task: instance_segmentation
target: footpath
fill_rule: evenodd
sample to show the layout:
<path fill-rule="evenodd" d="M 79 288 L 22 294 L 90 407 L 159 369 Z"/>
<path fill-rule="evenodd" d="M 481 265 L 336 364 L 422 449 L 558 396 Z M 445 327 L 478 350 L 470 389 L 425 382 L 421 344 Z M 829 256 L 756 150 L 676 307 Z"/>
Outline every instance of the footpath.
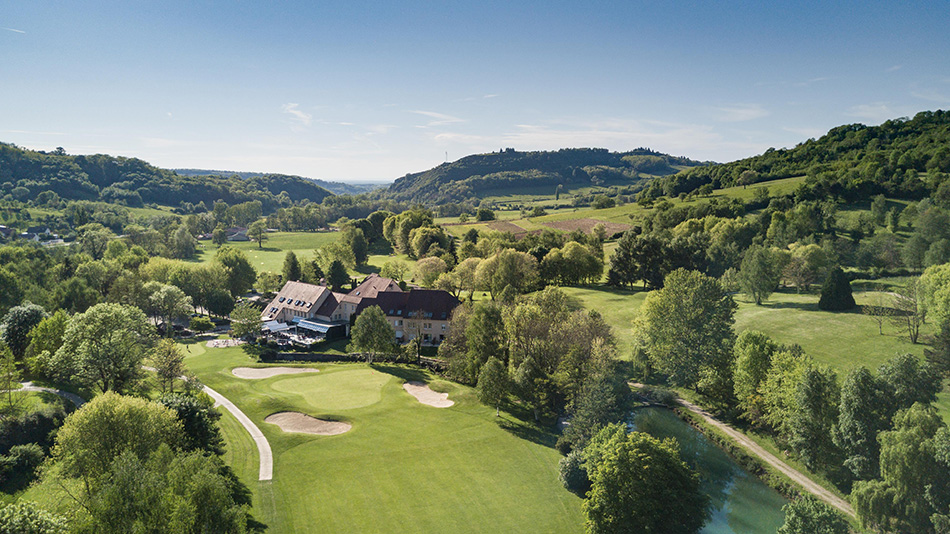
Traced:
<path fill-rule="evenodd" d="M 790 466 L 763 448 L 747 436 L 728 425 L 714 418 L 710 413 L 696 405 L 685 400 L 677 398 L 677 402 L 685 408 L 703 418 L 705 422 L 719 430 L 728 436 L 747 452 L 759 458 L 786 476 L 808 492 L 844 513 L 852 517 L 857 516 L 849 503 L 813 481 L 806 475 Z M 637 388 L 643 388 L 644 384 L 632 383 L 630 385 Z"/>

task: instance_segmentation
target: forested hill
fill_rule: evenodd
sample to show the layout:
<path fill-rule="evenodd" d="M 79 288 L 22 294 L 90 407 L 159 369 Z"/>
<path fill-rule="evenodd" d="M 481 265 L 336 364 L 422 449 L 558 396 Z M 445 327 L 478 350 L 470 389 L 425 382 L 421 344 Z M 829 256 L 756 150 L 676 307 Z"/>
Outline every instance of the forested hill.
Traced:
<path fill-rule="evenodd" d="M 485 154 L 467 156 L 457 161 L 443 164 L 424 172 L 407 175 L 398 179 L 386 190 L 375 192 L 379 196 L 401 201 L 415 202 L 430 205 L 446 202 L 460 202 L 498 195 L 545 192 L 551 194 L 559 184 L 567 190 L 582 187 L 618 185 L 642 187 L 654 177 L 672 174 L 684 168 L 704 164 L 687 158 L 672 156 L 642 148 L 627 152 L 611 152 L 605 149 L 565 149 L 547 152 L 521 152 L 511 149 Z"/>
<path fill-rule="evenodd" d="M 24 149 L 12 144 L 0 143 L 0 186 L 4 194 L 10 194 L 17 200 L 38 199 L 42 194 L 46 200 L 53 195 L 70 200 L 97 200 L 137 207 L 147 204 L 177 206 L 182 203 L 204 203 L 209 206 L 219 199 L 232 205 L 255 200 L 261 201 L 265 213 L 279 206 L 279 197 L 283 191 L 293 200 L 307 199 L 317 202 L 332 194 L 312 181 L 298 177 L 278 175 L 255 176 L 245 180 L 238 177 L 208 176 L 183 176 L 171 171 L 158 168 L 138 159 L 106 155 L 70 155 L 61 150 L 46 152 Z"/>
<path fill-rule="evenodd" d="M 171 170 L 182 176 L 212 176 L 210 175 L 225 177 L 236 176 L 242 179 L 261 178 L 280 176 L 286 176 L 290 178 L 297 178 L 310 181 L 334 194 L 347 194 L 354 195 L 371 191 L 389 185 L 384 183 L 355 183 L 333 182 L 313 178 L 309 178 L 292 175 L 279 175 L 267 173 L 240 171 L 206 170 L 208 169 L 187 169 L 177 168 Z"/>
<path fill-rule="evenodd" d="M 656 198 L 663 195 L 672 196 L 692 191 L 706 184 L 712 184 L 714 188 L 748 184 L 795 176 L 808 176 L 803 192 L 811 191 L 817 195 L 829 193 L 851 200 L 882 193 L 895 197 L 914 198 L 924 195 L 934 184 L 919 179 L 921 173 L 928 173 L 932 183 L 937 173 L 950 173 L 950 111 L 922 111 L 912 119 L 894 119 L 877 126 L 853 124 L 836 127 L 817 140 L 810 139 L 790 149 L 771 149 L 760 155 L 721 165 L 689 169 L 675 175 L 654 181 L 641 195 L 648 198 Z"/>

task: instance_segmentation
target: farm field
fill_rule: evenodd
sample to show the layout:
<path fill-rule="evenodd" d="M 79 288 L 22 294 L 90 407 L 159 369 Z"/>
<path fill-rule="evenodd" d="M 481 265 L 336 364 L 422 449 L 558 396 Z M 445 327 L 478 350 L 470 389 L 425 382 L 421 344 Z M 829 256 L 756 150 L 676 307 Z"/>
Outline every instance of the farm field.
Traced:
<path fill-rule="evenodd" d="M 253 493 L 255 519 L 268 525 L 268 532 L 482 532 L 486 531 L 579 532 L 582 528 L 581 500 L 562 488 L 556 477 L 559 455 L 553 447 L 555 436 L 526 425 L 504 413 L 497 419 L 493 410 L 478 403 L 471 388 L 437 380 L 436 389 L 447 392 L 456 405 L 443 409 L 422 405 L 401 388 L 405 380 L 429 381 L 434 377 L 415 369 L 387 365 L 345 364 L 317 364 L 320 373 L 277 376 L 261 380 L 241 380 L 230 374 L 232 367 L 258 365 L 239 348 L 213 349 L 188 344 L 186 365 L 206 383 L 236 403 L 263 430 L 274 452 L 274 481 L 257 482 L 257 451 L 239 425 L 227 415 L 222 420 L 228 451 L 225 458 Z M 349 432 L 333 437 L 286 433 L 263 419 L 280 411 L 296 411 L 327 419 L 343 420 L 354 426 Z"/>
<path fill-rule="evenodd" d="M 545 223 L 568 221 L 579 219 L 592 219 L 628 225 L 632 225 L 650 211 L 637 203 L 629 203 L 624 205 L 601 209 L 565 207 L 547 210 L 548 214 L 540 217 L 523 218 L 519 210 L 506 211 L 500 210 L 495 212 L 498 220 L 507 222 L 527 231 L 549 228 Z M 793 191 L 804 181 L 805 176 L 782 179 L 759 183 L 744 188 L 740 186 L 715 190 L 709 198 L 700 197 L 689 201 L 683 201 L 677 198 L 668 199 L 675 207 L 684 204 L 708 202 L 710 198 L 737 198 L 743 200 L 752 199 L 756 189 L 766 187 L 771 195 L 787 194 Z M 460 236 L 470 229 L 488 230 L 491 222 L 471 222 L 464 224 L 458 224 L 458 217 L 446 217 L 436 220 L 441 224 L 450 224 L 445 229 L 454 235 Z"/>
<path fill-rule="evenodd" d="M 245 252 L 254 268 L 259 272 L 266 271 L 281 273 L 283 266 L 283 262 L 288 251 L 293 251 L 299 257 L 312 257 L 314 250 L 319 247 L 336 241 L 341 235 L 337 232 L 277 232 L 267 234 L 268 238 L 264 242 L 262 247 L 258 247 L 257 243 L 252 241 L 244 242 L 229 242 L 228 244 Z M 217 251 L 218 247 L 209 241 L 200 241 L 200 248 L 195 260 L 202 263 L 211 261 Z"/>

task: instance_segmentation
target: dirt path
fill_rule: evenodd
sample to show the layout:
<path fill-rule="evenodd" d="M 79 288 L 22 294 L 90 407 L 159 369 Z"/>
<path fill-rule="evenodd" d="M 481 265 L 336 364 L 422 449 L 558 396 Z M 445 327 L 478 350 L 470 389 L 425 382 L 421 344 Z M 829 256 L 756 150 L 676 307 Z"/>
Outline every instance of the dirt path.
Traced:
<path fill-rule="evenodd" d="M 732 439 L 748 452 L 758 457 L 782 473 L 804 489 L 835 508 L 852 517 L 857 516 L 849 503 L 813 481 L 808 477 L 790 466 L 763 448 L 750 438 L 726 424 L 717 420 L 709 413 L 698 406 L 682 399 L 676 399 L 682 406 L 703 418 L 707 423 L 721 431 Z M 631 382 L 631 386 L 639 388 L 644 385 Z"/>

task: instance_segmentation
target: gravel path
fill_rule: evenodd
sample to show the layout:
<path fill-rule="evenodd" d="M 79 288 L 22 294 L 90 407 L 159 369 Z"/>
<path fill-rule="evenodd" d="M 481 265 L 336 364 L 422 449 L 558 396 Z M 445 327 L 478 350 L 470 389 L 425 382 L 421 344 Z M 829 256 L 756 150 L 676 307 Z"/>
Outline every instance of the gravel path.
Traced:
<path fill-rule="evenodd" d="M 726 424 L 715 419 L 711 414 L 694 404 L 682 399 L 676 399 L 682 406 L 701 417 L 708 423 L 721 431 L 732 439 L 748 452 L 758 457 L 785 475 L 804 489 L 835 508 L 852 517 L 857 516 L 849 503 L 813 481 L 808 477 L 790 466 L 763 448 L 750 438 Z M 643 387 L 643 384 L 633 383 L 631 385 L 638 388 Z"/>
<path fill-rule="evenodd" d="M 216 403 L 222 406 L 230 412 L 241 423 L 251 436 L 258 448 L 260 461 L 259 472 L 259 481 L 267 481 L 272 480 L 273 470 L 273 458 L 270 446 L 266 438 L 258 427 L 240 409 L 224 396 L 207 386 L 204 386 L 204 391 L 216 401 Z"/>
<path fill-rule="evenodd" d="M 259 469 L 259 481 L 267 481 L 272 480 L 273 468 L 273 456 L 269 443 L 266 438 L 257 426 L 251 421 L 249 417 L 228 399 L 208 386 L 203 386 L 203 391 L 215 400 L 216 406 L 221 405 L 231 413 L 244 427 L 248 432 L 257 446 L 259 453 L 260 464 Z M 155 367 L 142 366 L 143 369 L 152 372 L 156 371 Z M 187 378 L 183 376 L 180 379 L 184 380 Z"/>
<path fill-rule="evenodd" d="M 85 403 L 85 399 L 73 393 L 57 389 L 37 386 L 34 386 L 30 381 L 21 383 L 22 388 L 15 391 L 40 392 L 48 392 L 65 398 L 74 404 L 77 408 Z"/>

